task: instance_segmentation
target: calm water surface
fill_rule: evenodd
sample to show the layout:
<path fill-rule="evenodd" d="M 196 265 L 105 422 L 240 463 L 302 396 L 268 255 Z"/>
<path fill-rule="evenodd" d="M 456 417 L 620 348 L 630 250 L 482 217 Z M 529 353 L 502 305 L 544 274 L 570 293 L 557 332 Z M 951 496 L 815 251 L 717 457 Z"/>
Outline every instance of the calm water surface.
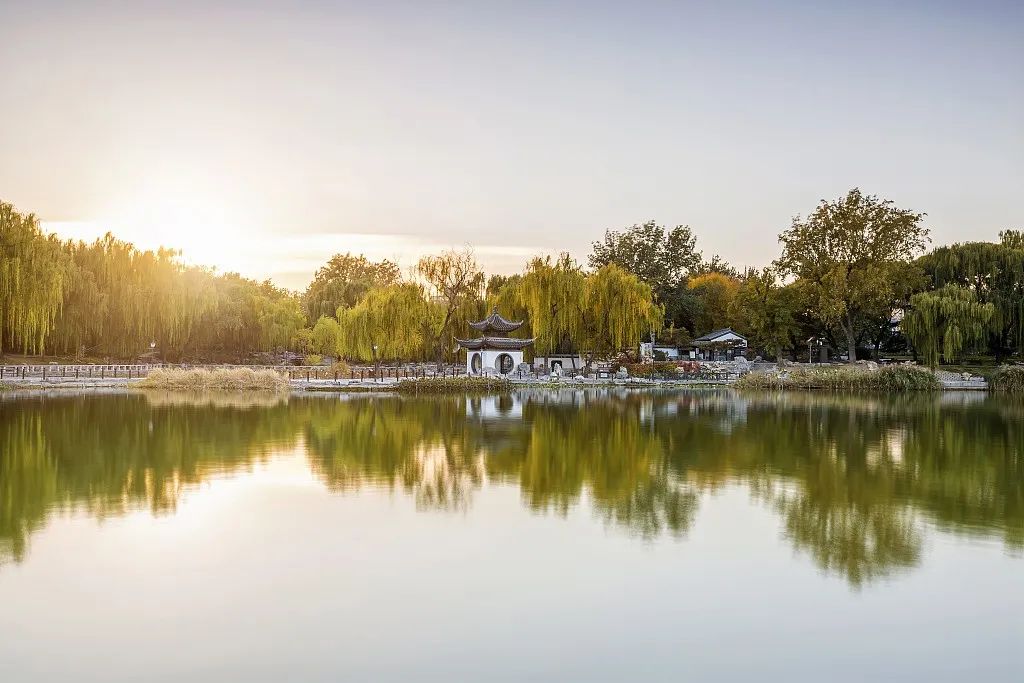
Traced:
<path fill-rule="evenodd" d="M 975 394 L 899 400 L 820 396 L 742 397 L 729 393 L 562 393 L 476 398 L 323 397 L 255 400 L 159 395 L 9 396 L 0 399 L 0 681 L 731 681 L 1024 680 L 1024 406 Z"/>

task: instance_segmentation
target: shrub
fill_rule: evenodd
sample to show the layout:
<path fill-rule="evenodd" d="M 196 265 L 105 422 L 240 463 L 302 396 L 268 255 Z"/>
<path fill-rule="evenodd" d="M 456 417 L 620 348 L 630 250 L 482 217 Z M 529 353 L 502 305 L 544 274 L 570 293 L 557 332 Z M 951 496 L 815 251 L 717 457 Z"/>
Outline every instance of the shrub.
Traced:
<path fill-rule="evenodd" d="M 318 366 L 322 364 L 323 360 L 322 356 L 318 354 L 308 354 L 304 356 L 303 364 L 307 366 Z"/>
<path fill-rule="evenodd" d="M 872 370 L 845 366 L 818 368 L 802 368 L 781 372 L 749 373 L 740 378 L 735 385 L 738 389 L 751 390 L 795 390 L 804 389 L 861 392 L 892 392 L 938 391 L 942 388 L 941 382 L 929 370 L 915 366 L 901 365 Z"/>
<path fill-rule="evenodd" d="M 1016 365 L 1017 366 L 1005 365 L 999 368 L 993 375 L 990 381 L 990 387 L 993 392 L 1003 393 L 1024 394 L 1024 366 Z"/>
<path fill-rule="evenodd" d="M 404 379 L 398 382 L 397 388 L 400 393 L 413 394 L 451 394 L 474 393 L 506 393 L 512 390 L 514 386 L 510 380 L 502 377 L 452 377 L 447 378 L 436 378 Z"/>
<path fill-rule="evenodd" d="M 345 376 L 350 375 L 351 369 L 348 363 L 342 360 L 336 360 L 327 370 L 332 373 L 336 373 L 340 376 Z"/>
<path fill-rule="evenodd" d="M 288 379 L 283 375 L 275 371 L 266 369 L 256 370 L 245 368 L 225 368 L 212 370 L 204 369 L 169 369 L 159 368 L 151 371 L 137 386 L 147 388 L 186 391 L 220 390 L 237 391 L 287 391 L 290 387 Z"/>

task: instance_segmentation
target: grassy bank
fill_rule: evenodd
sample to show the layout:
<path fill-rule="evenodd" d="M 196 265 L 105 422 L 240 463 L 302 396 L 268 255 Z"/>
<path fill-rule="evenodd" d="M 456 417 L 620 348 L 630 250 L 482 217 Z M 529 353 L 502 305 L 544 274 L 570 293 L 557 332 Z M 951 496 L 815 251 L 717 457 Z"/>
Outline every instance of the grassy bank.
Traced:
<path fill-rule="evenodd" d="M 780 372 L 750 373 L 740 378 L 734 386 L 742 390 L 819 390 L 843 392 L 866 392 L 889 393 L 936 391 L 942 390 L 942 383 L 927 369 L 910 366 L 892 366 L 874 370 L 852 367 L 799 368 Z"/>
<path fill-rule="evenodd" d="M 999 393 L 1024 394 L 1024 366 L 1002 366 L 993 374 L 990 380 L 990 386 L 993 391 Z"/>
<path fill-rule="evenodd" d="M 398 382 L 397 389 L 402 394 L 453 394 L 476 393 L 506 393 L 512 390 L 514 386 L 510 380 L 504 378 L 490 377 L 457 377 L 453 378 L 431 378 L 402 380 Z"/>
<path fill-rule="evenodd" d="M 248 391 L 281 392 L 287 391 L 291 388 L 288 379 L 280 373 L 268 369 L 258 370 L 243 368 L 226 368 L 213 370 L 201 369 L 155 369 L 135 386 L 143 388 L 176 391 Z"/>

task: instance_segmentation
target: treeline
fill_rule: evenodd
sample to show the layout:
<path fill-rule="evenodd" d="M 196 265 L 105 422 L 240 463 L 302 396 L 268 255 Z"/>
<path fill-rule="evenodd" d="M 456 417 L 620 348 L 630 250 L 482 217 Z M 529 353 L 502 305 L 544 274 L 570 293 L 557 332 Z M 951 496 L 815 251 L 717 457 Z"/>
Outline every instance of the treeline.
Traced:
<path fill-rule="evenodd" d="M 528 320 L 516 334 L 535 338 L 535 354 L 580 352 L 593 359 L 633 348 L 654 331 L 661 342 L 683 344 L 712 330 L 729 327 L 747 336 L 758 353 L 770 357 L 795 356 L 813 340 L 851 358 L 883 353 L 911 353 L 930 364 L 955 361 L 967 353 L 989 354 L 998 360 L 1021 354 L 1024 343 L 1024 233 L 1007 229 L 996 243 L 974 242 L 939 247 L 925 254 L 929 236 L 921 214 L 855 189 L 843 197 L 822 203 L 780 233 L 781 253 L 769 267 L 739 271 L 717 256 L 705 259 L 689 226 L 664 227 L 652 221 L 609 232 L 593 245 L 585 266 L 566 255 L 533 258 L 519 274 L 486 276 L 469 249 L 423 257 L 404 278 L 398 264 L 346 253 L 330 257 L 303 294 L 204 268 L 183 266 L 174 250 L 142 251 L 109 235 L 92 243 L 62 241 L 41 231 L 37 219 L 0 202 L 0 351 L 134 358 L 149 351 L 165 359 L 243 360 L 256 351 L 292 350 L 311 358 L 329 356 L 360 360 L 453 360 L 456 337 L 468 333 L 467 323 L 497 306 L 505 316 Z"/>
<path fill-rule="evenodd" d="M 209 269 L 183 266 L 174 250 L 143 251 L 108 234 L 95 242 L 63 241 L 42 232 L 35 216 L 19 214 L 10 204 L 0 203 L 0 351 L 131 358 L 152 351 L 161 357 L 174 359 L 212 353 L 225 357 L 289 346 L 307 322 L 299 298 L 267 281 L 261 283 L 232 274 L 218 274 Z"/>
<path fill-rule="evenodd" d="M 839 199 L 821 202 L 807 217 L 797 216 L 779 236 L 782 252 L 769 267 L 738 272 L 717 258 L 703 263 L 695 249 L 693 236 L 685 225 L 668 231 L 653 223 L 606 233 L 603 242 L 595 243 L 589 261 L 591 268 L 614 262 L 650 285 L 666 315 L 661 341 L 682 343 L 711 330 L 729 327 L 748 336 L 754 349 L 770 357 L 794 356 L 812 346 L 827 346 L 853 360 L 883 353 L 911 354 L 934 367 L 940 362 L 953 363 L 967 353 L 988 355 L 999 361 L 1024 353 L 1024 232 L 1003 230 L 998 243 L 972 242 L 941 246 L 925 254 L 929 232 L 922 224 L 924 214 L 897 207 L 893 202 L 853 190 Z"/>

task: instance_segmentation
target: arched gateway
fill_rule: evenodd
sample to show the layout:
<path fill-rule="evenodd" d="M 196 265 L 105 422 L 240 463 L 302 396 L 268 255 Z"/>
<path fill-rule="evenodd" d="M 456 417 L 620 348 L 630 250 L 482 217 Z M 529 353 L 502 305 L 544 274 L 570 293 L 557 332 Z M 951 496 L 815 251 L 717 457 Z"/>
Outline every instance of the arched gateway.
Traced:
<path fill-rule="evenodd" d="M 523 321 L 510 321 L 503 318 L 495 308 L 490 316 L 481 321 L 469 323 L 472 328 L 483 333 L 482 337 L 468 340 L 456 339 L 459 346 L 467 351 L 467 373 L 476 375 L 494 373 L 508 376 L 523 360 L 523 349 L 533 343 L 534 339 L 520 339 L 501 336 L 490 336 L 491 334 L 502 335 L 515 331 L 524 324 Z"/>

